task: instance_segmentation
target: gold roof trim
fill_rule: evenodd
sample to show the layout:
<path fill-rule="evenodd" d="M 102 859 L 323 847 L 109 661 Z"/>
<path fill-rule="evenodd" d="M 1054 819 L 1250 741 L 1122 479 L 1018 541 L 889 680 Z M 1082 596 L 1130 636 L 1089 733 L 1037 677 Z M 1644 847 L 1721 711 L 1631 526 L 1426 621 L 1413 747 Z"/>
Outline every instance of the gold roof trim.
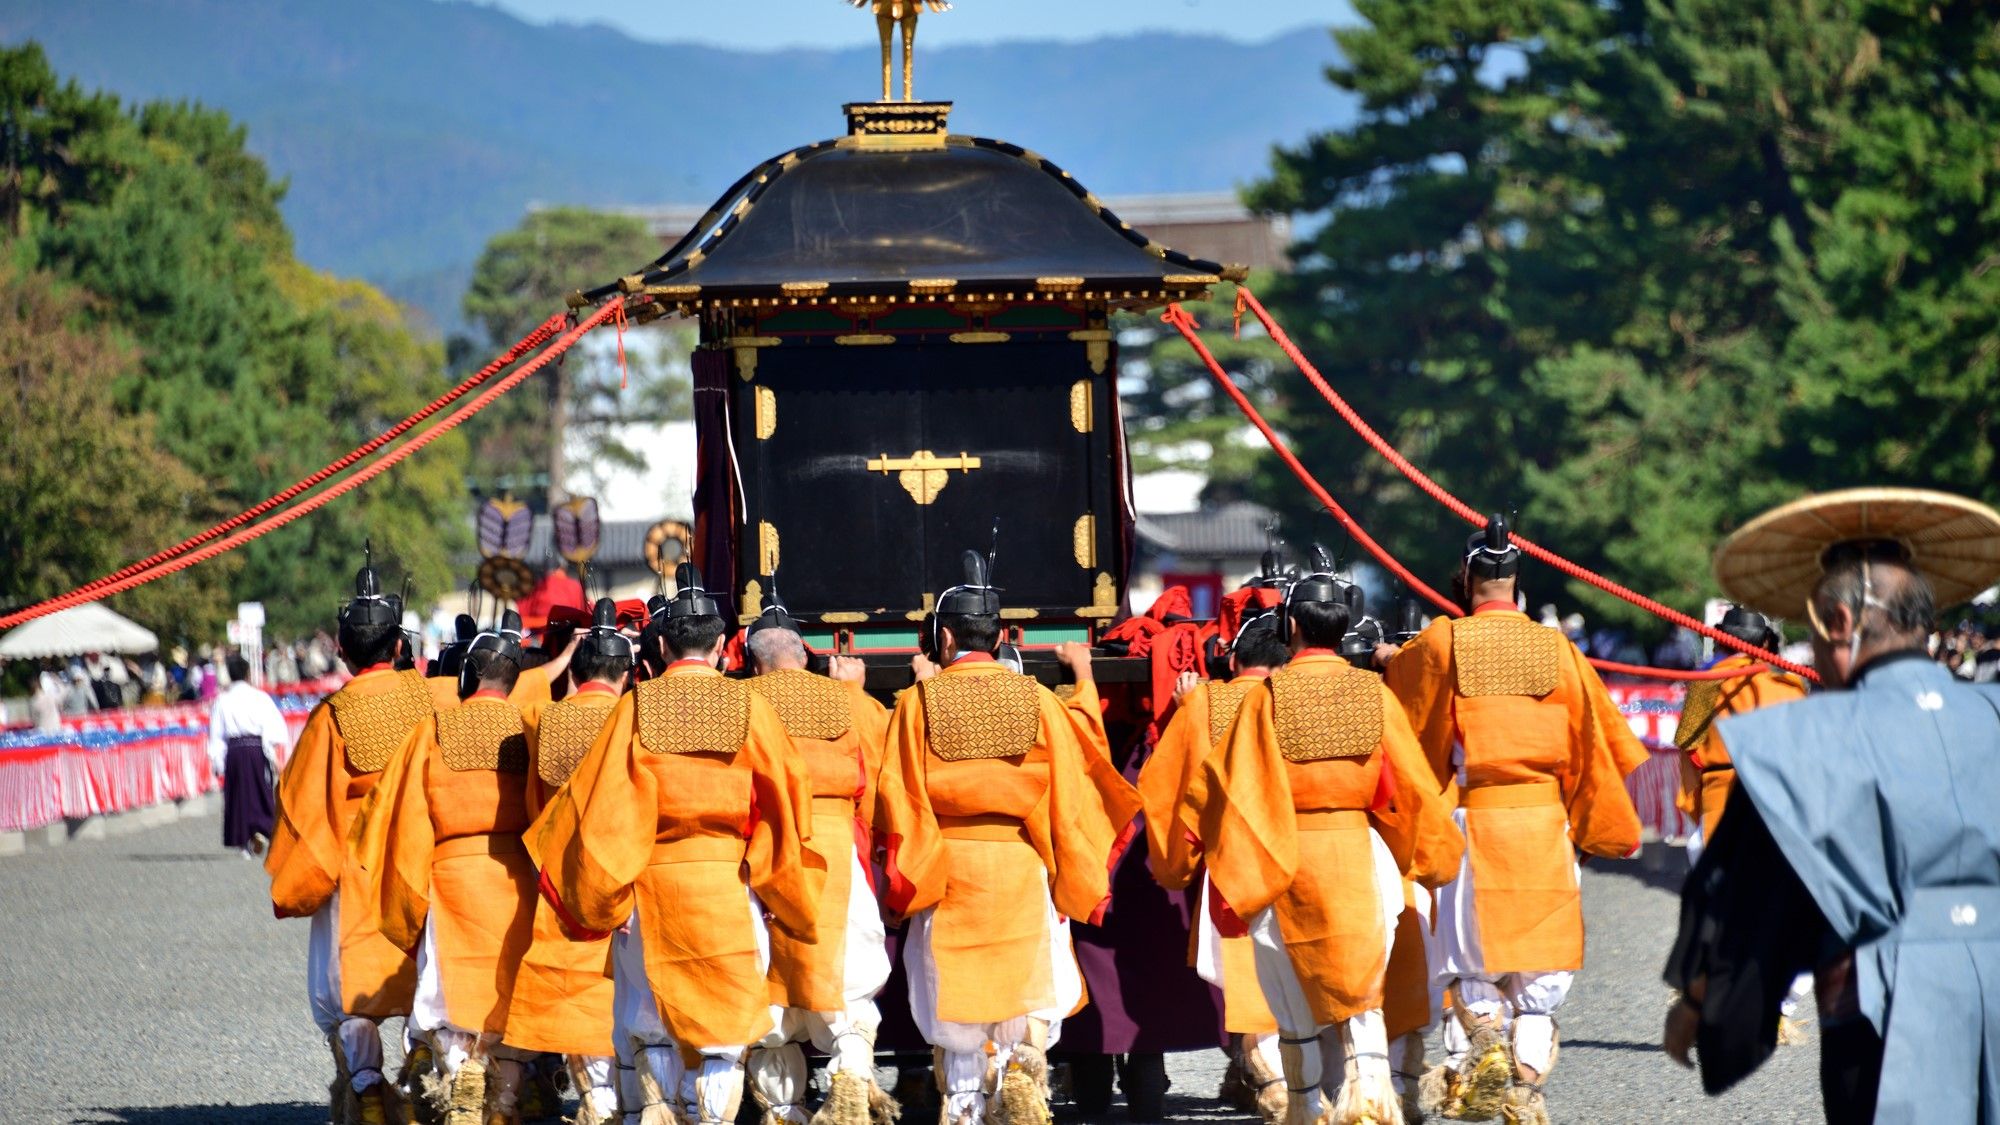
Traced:
<path fill-rule="evenodd" d="M 954 290 L 959 282 L 955 279 L 941 278 L 931 278 L 929 279 L 913 279 L 908 282 L 908 288 L 912 293 L 925 294 L 945 293 Z"/>
<path fill-rule="evenodd" d="M 826 281 L 781 282 L 780 289 L 784 295 L 802 297 L 824 295 L 830 287 L 830 283 Z"/>

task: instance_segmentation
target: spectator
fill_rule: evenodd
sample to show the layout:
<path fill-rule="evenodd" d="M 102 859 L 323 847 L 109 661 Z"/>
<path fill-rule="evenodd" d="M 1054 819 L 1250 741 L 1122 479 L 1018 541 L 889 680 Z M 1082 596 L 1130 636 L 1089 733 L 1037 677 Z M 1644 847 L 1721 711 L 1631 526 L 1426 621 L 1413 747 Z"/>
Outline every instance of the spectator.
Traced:
<path fill-rule="evenodd" d="M 247 860 L 262 854 L 269 842 L 276 815 L 273 779 L 289 743 L 289 731 L 273 698 L 251 683 L 249 661 L 239 653 L 230 653 L 224 661 L 231 683 L 217 698 L 212 709 L 208 748 L 212 770 L 223 777 L 223 845 L 240 849 Z"/>
<path fill-rule="evenodd" d="M 47 733 L 59 731 L 62 725 L 63 687 L 60 674 L 46 666 L 38 675 L 35 690 L 30 701 L 30 712 L 37 731 Z"/>
<path fill-rule="evenodd" d="M 98 709 L 97 698 L 87 677 L 78 666 L 65 673 L 66 685 L 60 712 L 67 717 L 81 717 Z"/>

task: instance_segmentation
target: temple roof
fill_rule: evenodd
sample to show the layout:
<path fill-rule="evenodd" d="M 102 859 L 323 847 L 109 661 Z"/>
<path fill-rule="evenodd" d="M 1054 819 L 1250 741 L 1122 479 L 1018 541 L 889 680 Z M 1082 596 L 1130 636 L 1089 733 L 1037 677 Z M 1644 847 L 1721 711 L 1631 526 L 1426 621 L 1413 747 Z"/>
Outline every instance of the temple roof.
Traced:
<path fill-rule="evenodd" d="M 1241 277 L 1241 268 L 1197 259 L 1154 243 L 1115 216 L 1069 174 L 1035 153 L 1002 141 L 939 133 L 933 137 L 904 139 L 855 136 L 794 149 L 755 168 L 724 195 L 683 240 L 643 271 L 576 296 L 578 303 L 598 302 L 617 292 L 646 293 L 683 308 L 886 296 L 917 301 L 980 298 L 1096 300 L 1137 307 L 1199 297 L 1219 279 Z"/>

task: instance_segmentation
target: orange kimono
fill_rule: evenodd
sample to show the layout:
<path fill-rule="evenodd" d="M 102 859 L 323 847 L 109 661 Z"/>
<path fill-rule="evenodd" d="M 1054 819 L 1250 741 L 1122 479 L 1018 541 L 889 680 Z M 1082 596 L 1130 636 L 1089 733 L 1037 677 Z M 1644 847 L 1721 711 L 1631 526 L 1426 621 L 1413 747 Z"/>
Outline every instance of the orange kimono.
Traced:
<path fill-rule="evenodd" d="M 886 855 L 885 906 L 898 917 L 932 909 L 930 936 L 939 981 L 934 1014 L 939 1021 L 974 1025 L 1000 1022 L 1054 1006 L 1058 995 L 1050 953 L 1053 935 L 1044 902 L 1071 918 L 1096 923 L 1108 906 L 1112 870 L 1135 829 L 1136 794 L 1108 765 L 1096 766 L 1077 731 L 1086 717 L 1069 709 L 1041 685 L 988 659 L 964 658 L 902 695 L 892 716 L 876 811 L 877 835 Z"/>
<path fill-rule="evenodd" d="M 868 885 L 855 886 L 853 877 L 857 856 L 865 863 L 869 853 L 867 827 L 858 810 L 872 808 L 888 720 L 887 710 L 865 693 L 859 683 L 843 683 L 798 668 L 761 674 L 746 682 L 771 704 L 803 761 L 810 784 L 811 838 L 807 846 L 825 867 L 825 882 L 817 900 L 817 941 L 802 941 L 782 929 L 772 932 L 770 978 L 773 1004 L 817 1012 L 837 1012 L 847 1007 L 844 985 L 850 896 L 874 893 Z"/>
<path fill-rule="evenodd" d="M 1463 847 L 1406 718 L 1379 678 L 1334 655 L 1308 651 L 1246 694 L 1221 748 L 1205 757 L 1180 808 L 1179 821 L 1200 840 L 1213 889 L 1236 915 L 1246 919 L 1270 907 L 1316 1022 L 1329 1026 L 1382 1006 L 1390 942 L 1376 871 L 1375 836 L 1379 836 L 1401 875 L 1429 886 L 1444 883 L 1455 874 Z"/>
<path fill-rule="evenodd" d="M 313 709 L 278 783 L 278 819 L 265 862 L 277 917 L 309 917 L 326 907 L 344 887 L 338 912 L 339 982 L 342 1008 L 348 1015 L 378 1018 L 409 1013 L 417 973 L 411 956 L 381 936 L 374 900 L 351 891 L 360 884 L 360 871 L 344 845 L 362 806 L 395 753 L 414 730 L 433 715 L 431 699 L 420 673 L 394 670 L 385 664 L 364 671 Z"/>
<path fill-rule="evenodd" d="M 610 935 L 581 940 L 566 933 L 553 905 L 537 894 L 531 945 L 520 961 L 504 1041 L 523 1050 L 592 1057 L 611 1056 L 613 986 L 610 971 Z M 588 682 L 562 701 L 535 709 L 524 717 L 529 764 L 525 803 L 531 819 L 547 806 L 593 744 L 620 696 L 606 685 Z"/>
<path fill-rule="evenodd" d="M 399 947 L 413 951 L 429 937 L 447 1023 L 472 1033 L 505 1032 L 516 973 L 532 939 L 535 879 L 520 837 L 529 822 L 526 796 L 528 757 L 522 716 L 503 696 L 481 693 L 418 726 L 386 770 L 350 841 L 350 850 L 364 869 L 364 888 L 379 906 L 382 934 Z"/>
<path fill-rule="evenodd" d="M 1392 660 L 1384 678 L 1405 709 L 1433 773 L 1433 786 L 1462 811 L 1473 908 L 1462 920 L 1476 929 L 1457 948 L 1478 951 L 1486 975 L 1574 970 L 1582 965 L 1584 942 L 1581 896 L 1573 849 L 1615 859 L 1629 856 L 1640 846 L 1640 821 L 1622 778 L 1648 759 L 1646 751 L 1580 652 L 1565 637 L 1510 608 L 1481 606 L 1470 618 L 1436 620 Z"/>
<path fill-rule="evenodd" d="M 753 1044 L 772 1028 L 768 985 L 750 893 L 796 941 L 811 942 L 817 937 L 818 897 L 827 873 L 819 855 L 806 846 L 811 828 L 810 774 L 770 703 L 746 685 L 692 663 L 679 663 L 618 700 L 592 747 L 527 835 L 545 896 L 573 934 L 604 934 L 636 918 L 648 978 L 664 1025 L 678 1045 L 688 1051 Z"/>
<path fill-rule="evenodd" d="M 1144 806 L 1149 868 L 1156 882 L 1171 891 L 1187 887 L 1195 877 L 1201 861 L 1192 836 L 1182 825 L 1179 812 L 1183 799 L 1210 753 L 1220 748 L 1244 698 L 1264 680 L 1262 674 L 1200 684 L 1181 701 L 1139 774 L 1138 787 Z M 1240 934 L 1221 934 L 1217 943 L 1224 1003 L 1224 1028 L 1230 1034 L 1265 1035 L 1277 1031 L 1277 1023 L 1257 981 L 1251 938 Z M 1214 923 L 1196 918 L 1196 939 L 1200 940 L 1200 927 Z"/>
<path fill-rule="evenodd" d="M 1762 665 L 1759 670 L 1733 679 L 1693 681 L 1689 684 L 1674 742 L 1683 751 L 1682 790 L 1676 805 L 1684 812 L 1700 820 L 1704 843 L 1712 840 L 1736 776 L 1726 747 L 1713 728 L 1714 720 L 1804 698 L 1808 687 L 1799 677 Z M 1742 670 L 1757 664 L 1752 658 L 1738 654 L 1716 662 L 1714 670 Z"/>

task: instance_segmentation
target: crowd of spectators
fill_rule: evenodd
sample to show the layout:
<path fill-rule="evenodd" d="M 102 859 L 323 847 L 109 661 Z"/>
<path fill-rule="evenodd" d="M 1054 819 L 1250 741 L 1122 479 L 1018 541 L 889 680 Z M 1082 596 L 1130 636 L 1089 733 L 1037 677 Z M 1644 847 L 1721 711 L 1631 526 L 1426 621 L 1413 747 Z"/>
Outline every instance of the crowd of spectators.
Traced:
<path fill-rule="evenodd" d="M 1978 622 L 1967 620 L 1938 635 L 1934 650 L 1935 658 L 1961 679 L 1977 683 L 2000 683 L 2000 624 Z"/>
<path fill-rule="evenodd" d="M 160 706 L 178 702 L 212 701 L 230 682 L 227 657 L 233 650 L 221 645 L 193 651 L 176 645 L 164 656 L 152 652 L 135 657 L 100 653 L 44 661 L 29 700 L 29 714 L 37 729 L 58 730 L 64 718 L 129 707 Z M 340 665 L 332 638 L 323 633 L 299 641 L 266 646 L 262 672 L 267 689 L 317 679 L 333 673 Z"/>

